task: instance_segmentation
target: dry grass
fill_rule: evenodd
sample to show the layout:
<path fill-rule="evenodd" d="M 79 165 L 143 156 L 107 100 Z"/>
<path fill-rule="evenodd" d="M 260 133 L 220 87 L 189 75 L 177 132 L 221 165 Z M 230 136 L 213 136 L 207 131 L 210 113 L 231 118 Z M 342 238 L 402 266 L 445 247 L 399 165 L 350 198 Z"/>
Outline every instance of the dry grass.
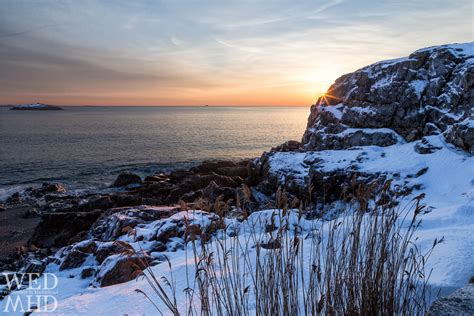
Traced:
<path fill-rule="evenodd" d="M 374 197 L 371 189 L 358 188 L 355 201 L 338 219 L 328 222 L 314 220 L 312 229 L 303 229 L 302 224 L 306 211 L 302 209 L 289 211 L 288 208 L 296 204 L 289 202 L 284 192 L 277 192 L 277 204 L 281 211 L 276 213 L 265 234 L 251 223 L 247 233 L 235 236 L 226 234 L 225 228 L 218 231 L 209 243 L 210 236 L 200 230 L 190 229 L 187 238 L 192 250 L 186 253 L 194 262 L 194 266 L 187 269 L 189 286 L 186 290 L 186 302 L 176 302 L 176 287 L 172 280 L 156 278 L 151 269 L 145 269 L 144 274 L 157 297 L 152 298 L 144 293 L 158 310 L 156 298 L 174 315 L 178 315 L 179 306 L 185 306 L 186 314 L 191 315 L 362 315 L 424 314 L 427 309 L 429 290 L 428 281 L 430 273 L 425 272 L 425 265 L 433 249 L 441 241 L 435 240 L 431 249 L 426 253 L 421 253 L 414 239 L 414 234 L 421 222 L 420 217 L 424 212 L 421 195 L 407 203 L 403 203 L 405 196 L 391 191 L 389 182 Z M 229 211 L 228 205 L 219 200 L 211 208 L 221 215 Z M 211 207 L 202 202 L 202 209 Z M 295 211 L 297 216 L 296 224 L 294 218 Z"/>

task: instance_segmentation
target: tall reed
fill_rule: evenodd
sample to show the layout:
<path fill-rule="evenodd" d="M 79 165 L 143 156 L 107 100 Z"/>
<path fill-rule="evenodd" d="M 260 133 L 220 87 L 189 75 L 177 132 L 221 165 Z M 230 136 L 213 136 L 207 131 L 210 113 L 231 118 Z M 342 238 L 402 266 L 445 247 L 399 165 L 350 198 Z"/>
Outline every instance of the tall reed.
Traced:
<path fill-rule="evenodd" d="M 230 235 L 222 220 L 220 228 L 212 237 L 202 230 L 190 229 L 187 238 L 191 249 L 187 254 L 195 264 L 187 269 L 189 286 L 186 290 L 186 302 L 176 302 L 176 289 L 169 280 L 157 280 L 151 268 L 144 269 L 144 274 L 157 295 L 155 299 L 148 297 L 156 307 L 163 304 L 173 315 L 178 315 L 180 311 L 188 315 L 387 315 L 399 314 L 408 315 L 425 314 L 430 294 L 428 283 L 430 272 L 425 271 L 425 265 L 433 249 L 441 240 L 435 240 L 432 247 L 424 253 L 418 248 L 414 235 L 420 225 L 425 206 L 421 203 L 423 195 L 404 203 L 405 194 L 390 191 L 389 182 L 374 196 L 369 190 L 359 189 L 354 202 L 337 219 L 327 222 L 321 220 L 305 221 L 306 209 L 289 209 L 289 203 L 285 193 L 279 189 L 276 204 L 280 207 L 265 225 L 264 231 L 257 215 L 241 222 L 241 232 Z M 223 218 L 230 206 L 218 199 L 211 208 Z M 202 202 L 201 209 L 211 206 Z"/>

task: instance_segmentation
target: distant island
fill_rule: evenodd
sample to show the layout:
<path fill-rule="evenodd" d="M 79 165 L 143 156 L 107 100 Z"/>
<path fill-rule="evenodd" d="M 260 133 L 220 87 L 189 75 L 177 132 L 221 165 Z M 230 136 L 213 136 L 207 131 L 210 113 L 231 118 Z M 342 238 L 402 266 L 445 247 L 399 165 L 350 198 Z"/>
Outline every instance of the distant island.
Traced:
<path fill-rule="evenodd" d="M 38 103 L 34 103 L 32 104 L 24 104 L 16 105 L 10 108 L 10 110 L 64 110 L 64 109 L 58 106 L 49 105 L 47 104 Z"/>

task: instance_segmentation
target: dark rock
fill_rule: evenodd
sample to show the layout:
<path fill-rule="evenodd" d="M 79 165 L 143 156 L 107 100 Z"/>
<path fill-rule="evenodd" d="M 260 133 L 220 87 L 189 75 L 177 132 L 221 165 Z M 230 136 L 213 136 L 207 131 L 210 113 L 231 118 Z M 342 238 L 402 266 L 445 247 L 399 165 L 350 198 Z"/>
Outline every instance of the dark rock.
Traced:
<path fill-rule="evenodd" d="M 110 196 L 99 196 L 89 201 L 84 205 L 82 207 L 83 210 L 94 210 L 99 209 L 104 210 L 109 208 L 113 206 L 113 202 Z"/>
<path fill-rule="evenodd" d="M 20 194 L 21 193 L 17 192 L 13 194 L 6 200 L 7 205 L 8 204 L 19 204 L 21 203 L 21 199 Z"/>
<path fill-rule="evenodd" d="M 146 176 L 144 180 L 146 182 L 160 182 L 169 180 L 169 177 L 166 175 L 162 173 L 158 173 L 151 176 Z"/>
<path fill-rule="evenodd" d="M 23 213 L 22 218 L 26 219 L 38 217 L 40 216 L 40 214 L 36 208 L 29 208 Z"/>
<path fill-rule="evenodd" d="M 271 151 L 286 152 L 294 151 L 298 151 L 302 150 L 302 143 L 298 141 L 292 140 L 290 140 L 278 146 L 271 149 Z"/>
<path fill-rule="evenodd" d="M 92 268 L 93 267 L 89 267 L 84 269 L 81 271 L 81 278 L 84 279 L 92 277 L 96 273 L 96 269 Z"/>
<path fill-rule="evenodd" d="M 76 268 L 81 266 L 87 258 L 88 254 L 78 250 L 71 250 L 66 256 L 59 268 L 61 270 Z"/>
<path fill-rule="evenodd" d="M 45 262 L 40 261 L 36 260 L 32 260 L 26 264 L 25 273 L 34 273 L 39 274 L 43 273 L 46 267 L 46 266 Z"/>
<path fill-rule="evenodd" d="M 92 240 L 88 240 L 77 244 L 74 246 L 74 249 L 80 251 L 84 253 L 89 254 L 95 253 L 98 247 L 96 242 Z"/>
<path fill-rule="evenodd" d="M 177 224 L 176 226 L 169 225 L 159 230 L 158 231 L 154 239 L 165 244 L 171 239 L 169 238 L 178 237 L 182 237 L 184 234 L 184 230 L 180 229 Z"/>
<path fill-rule="evenodd" d="M 114 187 L 123 187 L 134 184 L 140 184 L 142 183 L 141 178 L 137 175 L 132 173 L 126 172 L 120 174 L 119 175 L 113 184 Z"/>
<path fill-rule="evenodd" d="M 117 255 L 109 257 L 102 265 L 98 273 L 97 280 L 100 287 L 104 287 L 126 282 L 134 279 L 139 276 L 142 272 L 147 266 L 147 259 L 134 256 Z"/>
<path fill-rule="evenodd" d="M 213 172 L 218 169 L 233 167 L 236 167 L 236 163 L 231 161 L 219 160 L 214 160 L 212 161 L 204 161 L 199 165 L 195 167 L 191 168 L 191 171 L 195 173 L 208 173 Z"/>
<path fill-rule="evenodd" d="M 110 209 L 97 221 L 91 229 L 92 236 L 101 241 L 112 241 L 114 240 L 123 234 L 123 229 L 127 227 L 129 228 L 133 228 L 137 225 L 159 219 L 168 217 L 175 212 L 175 208 L 165 208 L 158 210 L 145 206 L 139 206 L 135 207 L 126 207 Z"/>
<path fill-rule="evenodd" d="M 216 174 L 231 177 L 239 177 L 244 179 L 248 177 L 248 171 L 246 166 L 236 166 L 234 167 L 227 167 L 217 168 L 215 171 Z"/>
<path fill-rule="evenodd" d="M 0 204 L 0 212 L 3 212 L 7 210 L 5 206 L 6 205 Z"/>
<path fill-rule="evenodd" d="M 176 170 L 170 173 L 170 179 L 171 181 L 176 183 L 179 182 L 185 178 L 194 174 L 194 173 L 188 170 Z"/>
<path fill-rule="evenodd" d="M 62 247 L 68 245 L 73 237 L 74 237 L 81 232 L 89 230 L 93 224 L 103 212 L 102 210 L 94 210 L 96 211 L 82 212 L 70 212 L 48 213 L 43 214 L 40 222 L 36 228 L 29 242 L 41 248 Z"/>
<path fill-rule="evenodd" d="M 417 140 L 425 136 L 447 131 L 451 125 L 453 128 L 446 134 L 447 140 L 468 151 L 472 151 L 473 135 L 471 124 L 464 121 L 469 117 L 474 100 L 471 92 L 474 85 L 474 66 L 469 61 L 470 55 L 466 51 L 460 51 L 448 46 L 440 46 L 416 51 L 408 57 L 392 61 L 379 62 L 338 78 L 325 94 L 312 106 L 303 140 L 303 147 L 307 150 L 342 149 L 354 146 L 364 146 L 368 145 L 387 146 L 396 140 L 382 134 L 369 136 L 363 131 L 349 136 L 345 132 L 342 141 L 340 133 L 347 128 L 359 129 L 364 128 L 389 128 L 409 141 Z"/>
<path fill-rule="evenodd" d="M 446 297 L 440 298 L 435 301 L 430 307 L 428 311 L 427 315 L 433 316 L 456 315 L 474 315 L 474 284 L 468 284 L 462 288 L 455 291 L 451 294 Z"/>
<path fill-rule="evenodd" d="M 156 241 L 153 246 L 150 250 L 150 253 L 155 252 L 165 252 L 167 249 L 166 244 L 162 242 L 158 241 Z"/>
<path fill-rule="evenodd" d="M 472 155 L 474 155 L 474 120 L 467 120 L 463 122 L 458 124 L 454 124 L 448 131 L 446 134 L 446 140 L 451 143 L 463 149 L 468 152 Z"/>
<path fill-rule="evenodd" d="M 194 190 L 202 189 L 209 185 L 211 181 L 215 182 L 218 185 L 224 187 L 237 187 L 242 183 L 242 179 L 233 178 L 212 173 L 213 174 L 201 175 L 195 175 L 187 178 L 186 181 L 191 185 Z"/>
<path fill-rule="evenodd" d="M 110 242 L 105 242 L 100 245 L 97 250 L 95 255 L 97 260 L 100 264 L 106 260 L 109 256 L 120 254 L 124 252 L 129 248 L 120 243 Z"/>
<path fill-rule="evenodd" d="M 306 147 L 310 146 L 314 150 L 348 149 L 349 148 L 359 146 L 367 146 L 371 145 L 384 147 L 396 144 L 399 140 L 399 136 L 393 131 L 374 131 L 368 132 L 359 129 L 347 132 L 346 130 L 336 134 L 330 134 L 323 130 L 314 133 L 306 146 Z"/>
<path fill-rule="evenodd" d="M 40 187 L 32 190 L 31 193 L 33 196 L 40 197 L 47 194 L 53 194 L 66 193 L 67 191 L 65 187 L 61 184 L 57 183 L 42 183 L 44 184 Z"/>
<path fill-rule="evenodd" d="M 436 152 L 436 151 L 441 149 L 441 147 L 433 145 L 427 138 L 423 137 L 415 146 L 415 151 L 421 154 L 430 154 Z"/>

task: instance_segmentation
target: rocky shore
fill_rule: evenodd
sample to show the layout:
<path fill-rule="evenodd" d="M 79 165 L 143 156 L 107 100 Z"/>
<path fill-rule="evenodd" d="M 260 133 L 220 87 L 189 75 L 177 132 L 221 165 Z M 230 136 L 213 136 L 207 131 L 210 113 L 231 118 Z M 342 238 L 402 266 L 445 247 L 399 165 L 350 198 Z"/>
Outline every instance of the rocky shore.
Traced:
<path fill-rule="evenodd" d="M 142 260 L 154 266 L 164 260 L 160 253 L 182 249 L 191 233 L 186 229 L 179 211 L 186 207 L 202 210 L 195 214 L 196 230 L 210 235 L 218 229 L 221 215 L 239 217 L 243 207 L 248 212 L 274 208 L 278 192 L 285 191 L 293 206 L 314 210 L 308 217 L 333 216 L 341 203 L 351 200 L 354 189 L 358 184 L 381 183 L 389 179 L 398 189 L 422 194 L 431 183 L 430 176 L 437 177 L 446 160 L 455 161 L 461 169 L 472 167 L 474 148 L 474 125 L 472 107 L 474 103 L 474 43 L 433 47 L 417 51 L 405 58 L 377 63 L 340 77 L 312 107 L 303 141 L 289 141 L 264 153 L 258 158 L 239 161 L 206 161 L 190 169 L 150 175 L 143 178 L 131 173 L 120 174 L 111 186 L 117 190 L 106 193 L 71 194 L 59 183 L 50 183 L 16 193 L 5 201 L 0 212 L 2 252 L 0 270 L 43 272 L 48 264 L 57 264 L 60 270 L 80 269 L 78 277 L 90 280 L 90 285 L 103 287 L 128 281 L 136 277 L 136 267 Z M 126 242 L 131 231 L 144 244 L 145 258 L 120 257 L 127 249 Z M 224 204 L 227 214 L 218 214 Z M 447 178 L 443 181 L 455 183 L 456 179 Z M 21 233 L 14 232 L 22 227 Z"/>

